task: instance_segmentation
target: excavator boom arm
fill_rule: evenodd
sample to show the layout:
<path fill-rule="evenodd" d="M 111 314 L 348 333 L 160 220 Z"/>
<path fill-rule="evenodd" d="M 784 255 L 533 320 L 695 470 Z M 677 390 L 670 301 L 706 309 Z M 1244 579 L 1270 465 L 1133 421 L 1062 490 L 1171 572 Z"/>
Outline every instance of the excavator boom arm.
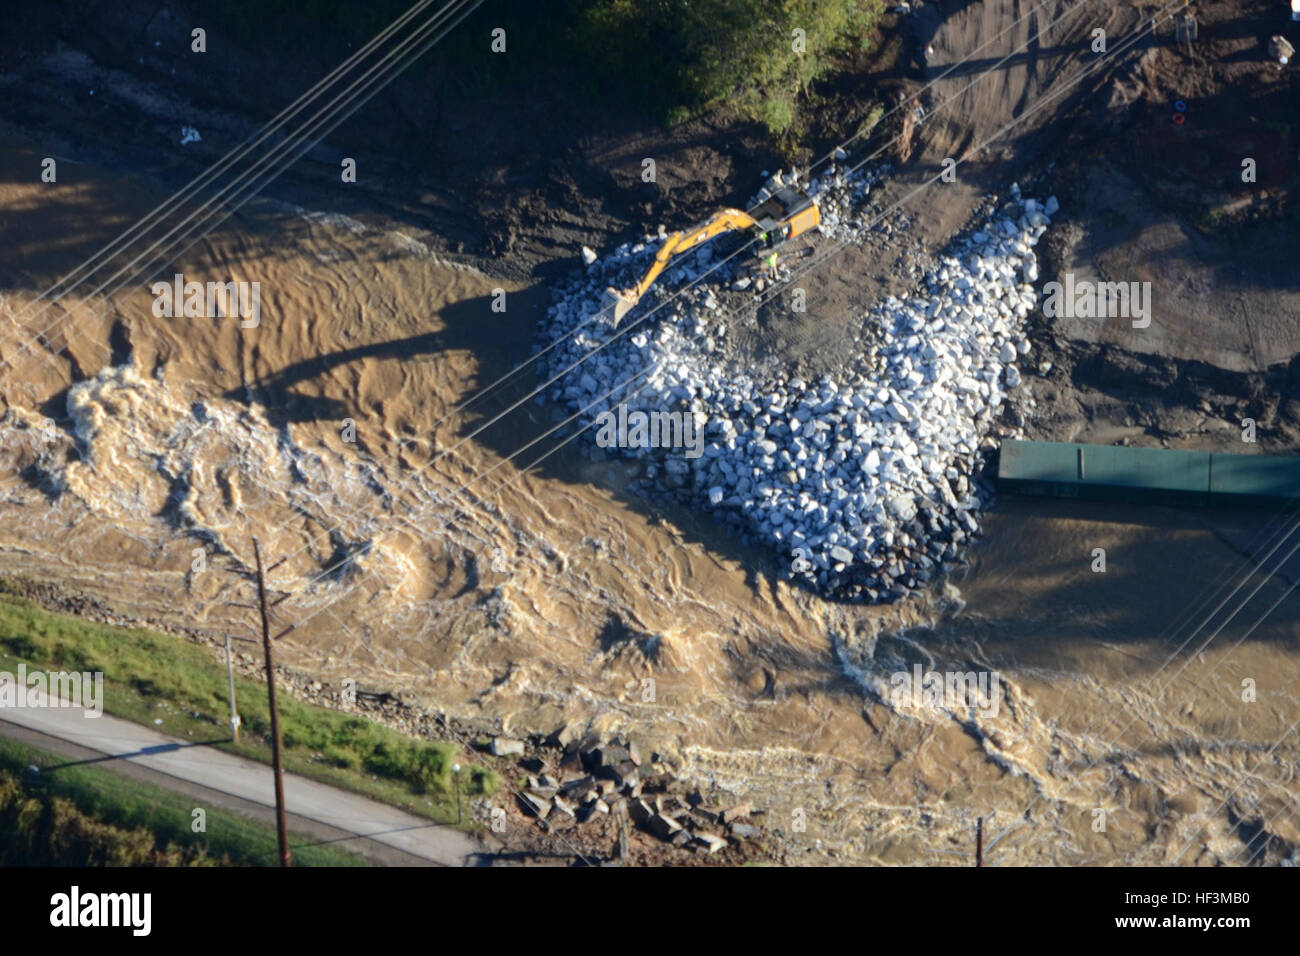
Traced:
<path fill-rule="evenodd" d="M 765 245 L 770 248 L 815 228 L 820 222 L 820 213 L 815 201 L 803 190 L 788 184 L 771 194 L 750 213 L 732 208 L 723 209 L 692 228 L 668 235 L 655 255 L 653 263 L 635 286 L 622 290 L 606 289 L 607 307 L 611 309 L 615 326 L 640 299 L 674 258 L 725 232 L 754 228 L 760 231 Z"/>
<path fill-rule="evenodd" d="M 756 221 L 743 211 L 729 208 L 720 211 L 708 219 L 690 229 L 669 235 L 656 254 L 654 261 L 640 281 L 626 293 L 634 300 L 638 300 L 653 283 L 674 257 L 693 250 L 703 243 L 725 232 L 749 228 L 756 225 Z"/>

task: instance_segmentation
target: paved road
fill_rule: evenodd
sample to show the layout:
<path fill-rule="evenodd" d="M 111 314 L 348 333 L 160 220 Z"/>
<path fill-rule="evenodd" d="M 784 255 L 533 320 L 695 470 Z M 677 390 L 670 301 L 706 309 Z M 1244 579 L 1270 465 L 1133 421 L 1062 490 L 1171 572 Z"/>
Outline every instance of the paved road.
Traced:
<path fill-rule="evenodd" d="M 273 776 L 270 767 L 193 741 L 170 737 L 150 728 L 104 714 L 97 718 L 86 717 L 81 709 L 70 707 L 0 708 L 0 734 L 35 743 L 31 736 L 12 732 L 17 727 L 78 746 L 135 767 L 139 767 L 265 808 L 274 808 Z M 336 841 L 341 848 L 365 852 L 361 846 L 352 846 L 347 836 L 385 845 L 413 858 L 409 862 L 456 866 L 472 864 L 483 847 L 472 838 L 455 829 L 440 826 L 396 808 L 292 774 L 284 774 L 286 810 L 301 821 L 318 823 L 344 836 Z"/>

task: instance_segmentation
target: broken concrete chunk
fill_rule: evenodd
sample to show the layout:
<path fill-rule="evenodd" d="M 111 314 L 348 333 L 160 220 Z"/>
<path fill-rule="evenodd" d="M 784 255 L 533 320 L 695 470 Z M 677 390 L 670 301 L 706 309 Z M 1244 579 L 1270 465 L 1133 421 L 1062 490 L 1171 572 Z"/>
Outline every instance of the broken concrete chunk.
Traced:
<path fill-rule="evenodd" d="M 589 775 L 569 779 L 562 783 L 560 789 L 567 796 L 583 800 L 587 794 L 597 790 L 597 781 Z"/>
<path fill-rule="evenodd" d="M 628 759 L 613 769 L 614 779 L 619 787 L 627 787 L 633 785 L 639 778 L 639 769 L 635 763 Z"/>
<path fill-rule="evenodd" d="M 566 752 L 560 762 L 560 769 L 567 771 L 579 771 L 583 770 L 583 764 L 580 752 L 575 750 L 570 752 Z"/>
<path fill-rule="evenodd" d="M 545 820 L 551 809 L 550 801 L 526 791 L 518 794 L 519 803 L 527 815 Z"/>
<path fill-rule="evenodd" d="M 578 723 L 569 722 L 552 732 L 547 739 L 547 743 L 553 746 L 567 750 L 581 735 L 581 727 Z"/>
<path fill-rule="evenodd" d="M 597 766 L 602 767 L 614 767 L 631 759 L 626 747 L 610 744 L 595 750 Z"/>
<path fill-rule="evenodd" d="M 662 839 L 670 839 L 683 829 L 681 824 L 671 817 L 659 813 L 654 815 L 649 819 L 648 827 L 654 834 Z"/>
<path fill-rule="evenodd" d="M 496 756 L 522 756 L 524 753 L 524 741 L 501 737 L 494 737 L 490 746 L 490 753 Z"/>
<path fill-rule="evenodd" d="M 748 817 L 752 812 L 752 807 L 747 803 L 737 805 L 725 810 L 720 815 L 723 823 L 730 824 Z"/>
<path fill-rule="evenodd" d="M 583 806 L 578 812 L 578 819 L 584 822 L 598 815 L 606 815 L 610 813 L 610 809 L 607 803 L 597 797 Z"/>
<path fill-rule="evenodd" d="M 698 843 L 704 846 L 709 854 L 715 853 L 727 846 L 727 840 L 719 835 L 700 831 L 696 831 L 693 835 L 694 840 Z"/>

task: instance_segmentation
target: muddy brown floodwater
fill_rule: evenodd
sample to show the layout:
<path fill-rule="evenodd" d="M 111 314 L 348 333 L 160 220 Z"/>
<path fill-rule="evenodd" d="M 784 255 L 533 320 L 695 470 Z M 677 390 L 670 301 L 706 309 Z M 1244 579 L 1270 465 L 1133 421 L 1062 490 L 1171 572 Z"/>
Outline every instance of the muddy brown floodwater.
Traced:
<path fill-rule="evenodd" d="M 545 443 L 505 460 L 554 423 L 551 407 L 528 401 L 479 437 L 466 436 L 536 384 L 527 370 L 508 397 L 457 407 L 526 357 L 547 289 L 506 281 L 434 256 L 418 234 L 393 226 L 260 201 L 197 245 L 173 267 L 187 279 L 260 282 L 261 324 L 244 330 L 236 318 L 156 319 L 146 283 L 109 298 L 70 298 L 42 313 L 33 299 L 71 265 L 165 194 L 94 170 L 49 189 L 12 173 L 35 159 L 12 149 L 1 157 L 0 211 L 15 264 L 5 278 L 0 479 L 0 570 L 59 582 L 133 616 L 218 631 L 247 627 L 246 612 L 228 605 L 228 568 L 249 561 L 255 533 L 275 566 L 284 662 L 319 676 L 404 692 L 447 714 L 496 720 L 505 732 L 549 731 L 570 722 L 647 741 L 694 780 L 755 802 L 792 861 L 968 864 L 976 817 L 989 815 L 991 863 L 1245 863 L 1268 836 L 1260 862 L 1288 858 L 1297 842 L 1294 770 L 1300 628 L 1291 578 L 1271 578 L 1202 655 L 1188 656 L 1218 626 L 1193 631 L 1281 515 L 1222 514 L 1006 500 L 984 519 L 986 536 L 935 592 L 892 609 L 832 605 L 774 579 L 769 556 L 750 552 L 696 515 L 660 512 L 625 492 L 630 475 L 620 463 L 591 463 L 564 450 L 525 474 Z M 996 714 L 882 698 L 893 674 L 913 667 L 998 672 Z M 1106 549 L 1107 571 L 1093 572 L 1094 548 Z M 1245 679 L 1255 682 L 1256 702 L 1241 703 Z M 1276 599 L 1279 607 L 1253 631 L 1249 626 Z M 89 227 L 92 209 L 114 212 Z"/>

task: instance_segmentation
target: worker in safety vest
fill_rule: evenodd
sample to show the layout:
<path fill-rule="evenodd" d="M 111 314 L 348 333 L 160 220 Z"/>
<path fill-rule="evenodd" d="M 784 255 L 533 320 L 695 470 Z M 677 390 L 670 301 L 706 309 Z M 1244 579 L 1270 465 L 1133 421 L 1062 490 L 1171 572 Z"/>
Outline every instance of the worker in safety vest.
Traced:
<path fill-rule="evenodd" d="M 777 252 L 774 250 L 768 253 L 765 259 L 768 278 L 775 280 L 778 278 L 777 262 L 778 256 Z"/>

